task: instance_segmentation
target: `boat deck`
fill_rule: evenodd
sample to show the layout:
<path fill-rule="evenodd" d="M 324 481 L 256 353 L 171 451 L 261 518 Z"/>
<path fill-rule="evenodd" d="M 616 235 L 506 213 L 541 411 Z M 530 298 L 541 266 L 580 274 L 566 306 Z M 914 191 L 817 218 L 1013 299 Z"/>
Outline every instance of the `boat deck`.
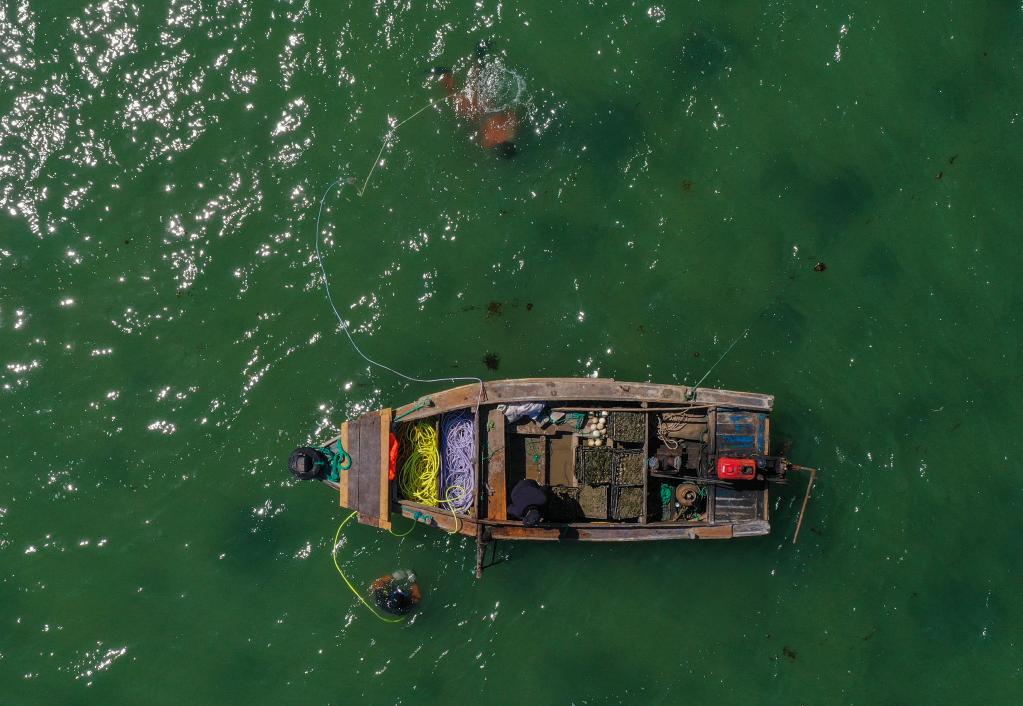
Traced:
<path fill-rule="evenodd" d="M 474 537 L 484 532 L 496 538 L 626 541 L 639 539 L 726 538 L 743 534 L 765 534 L 768 530 L 767 483 L 717 483 L 709 466 L 716 454 L 743 456 L 766 454 L 769 446 L 769 417 L 774 398 L 766 395 L 592 379 L 533 379 L 486 383 L 481 399 L 479 386 L 471 385 L 447 390 L 402 407 L 370 412 L 342 425 L 339 436 L 328 443 L 332 451 L 340 441 L 353 460 L 336 484 L 340 505 L 357 511 L 360 523 L 389 529 L 391 512 Z M 476 417 L 477 492 L 471 509 L 455 517 L 448 508 L 428 506 L 400 497 L 397 484 L 388 480 L 389 438 L 395 416 L 401 419 L 394 427 L 400 439 L 406 425 L 426 421 L 437 425 L 443 414 L 460 410 L 472 411 L 482 398 Z M 604 446 L 595 450 L 579 429 L 566 422 L 540 424 L 527 419 L 509 423 L 498 404 L 541 401 L 552 411 L 609 410 L 608 425 L 616 411 L 641 416 L 646 433 L 629 439 L 608 437 Z M 524 478 L 533 479 L 552 494 L 552 510 L 541 527 L 527 528 L 507 514 L 511 491 Z M 676 513 L 674 505 L 662 504 L 663 495 L 687 483 L 697 483 L 701 490 L 700 513 Z M 580 463 L 594 451 L 612 460 L 614 478 L 588 478 Z M 659 423 L 665 411 L 696 410 L 671 439 L 661 439 Z M 633 469 L 629 480 L 619 479 L 618 463 L 628 456 Z M 647 468 L 656 458 L 663 465 L 658 470 Z"/>
<path fill-rule="evenodd" d="M 350 468 L 340 474 L 338 485 L 340 506 L 359 511 L 359 523 L 390 529 L 391 491 L 388 476 L 388 459 L 389 437 L 392 414 L 390 408 L 366 414 L 351 422 L 345 422 L 342 426 L 340 436 L 331 442 L 330 448 L 335 451 L 338 439 L 352 459 Z"/>

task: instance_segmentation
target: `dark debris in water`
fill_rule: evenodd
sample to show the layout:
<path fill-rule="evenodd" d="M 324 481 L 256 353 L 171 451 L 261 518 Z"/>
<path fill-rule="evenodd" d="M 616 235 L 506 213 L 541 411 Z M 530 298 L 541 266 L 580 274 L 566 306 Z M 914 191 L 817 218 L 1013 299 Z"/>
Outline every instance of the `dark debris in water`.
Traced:
<path fill-rule="evenodd" d="M 783 646 L 782 652 L 784 656 L 794 662 L 797 658 L 797 653 L 793 650 L 787 646 Z"/>
<path fill-rule="evenodd" d="M 827 268 L 827 264 L 823 262 L 817 262 L 813 268 L 815 272 L 824 272 Z"/>
<path fill-rule="evenodd" d="M 480 306 L 471 304 L 465 305 L 460 307 L 460 311 L 465 312 L 476 311 L 481 309 L 485 310 L 485 318 L 489 319 L 503 317 L 506 308 L 517 309 L 523 307 L 528 311 L 532 311 L 534 307 L 534 302 L 527 302 L 523 304 L 517 299 L 507 302 L 493 300 L 488 302 L 485 306 Z"/>
<path fill-rule="evenodd" d="M 483 357 L 483 361 L 487 369 L 494 371 L 498 370 L 500 363 L 500 355 L 494 352 L 487 352 Z"/>

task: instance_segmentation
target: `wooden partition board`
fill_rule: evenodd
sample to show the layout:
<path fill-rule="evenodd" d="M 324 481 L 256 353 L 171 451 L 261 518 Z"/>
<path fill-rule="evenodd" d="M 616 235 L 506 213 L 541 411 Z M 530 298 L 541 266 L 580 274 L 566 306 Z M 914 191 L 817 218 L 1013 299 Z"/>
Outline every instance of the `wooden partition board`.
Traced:
<path fill-rule="evenodd" d="M 390 514 L 391 496 L 390 492 L 392 485 L 388 477 L 390 466 L 390 429 L 393 412 L 390 408 L 379 411 L 380 449 L 378 512 L 378 528 L 391 529 Z"/>
<path fill-rule="evenodd" d="M 348 484 L 349 474 L 346 472 L 342 472 L 338 481 L 339 489 L 339 505 L 344 508 L 349 508 L 349 497 Z M 349 424 L 346 420 L 341 427 L 339 441 L 342 447 L 347 453 L 350 449 L 349 430 Z"/>
<path fill-rule="evenodd" d="M 493 408 L 488 414 L 487 421 L 487 453 L 486 470 L 488 484 L 492 493 L 489 497 L 487 505 L 487 517 L 493 520 L 507 520 L 507 489 L 505 435 L 505 418 L 503 412 Z"/>

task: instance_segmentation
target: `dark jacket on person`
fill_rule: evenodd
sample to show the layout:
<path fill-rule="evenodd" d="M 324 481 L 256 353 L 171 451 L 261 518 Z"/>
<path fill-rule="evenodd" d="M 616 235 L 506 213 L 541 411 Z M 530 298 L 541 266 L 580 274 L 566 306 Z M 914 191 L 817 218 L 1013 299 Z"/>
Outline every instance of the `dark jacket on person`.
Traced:
<path fill-rule="evenodd" d="M 536 507 L 543 517 L 548 503 L 548 496 L 544 489 L 535 481 L 531 479 L 523 479 L 512 488 L 508 510 L 509 515 L 520 519 L 524 518 L 530 507 Z"/>

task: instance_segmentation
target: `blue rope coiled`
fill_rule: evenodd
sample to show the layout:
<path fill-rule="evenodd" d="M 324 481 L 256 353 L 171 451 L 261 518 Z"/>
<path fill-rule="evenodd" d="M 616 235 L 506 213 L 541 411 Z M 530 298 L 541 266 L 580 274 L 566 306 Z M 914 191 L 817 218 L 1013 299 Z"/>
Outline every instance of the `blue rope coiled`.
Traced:
<path fill-rule="evenodd" d="M 474 416 L 470 411 L 448 413 L 442 417 L 441 428 L 442 454 L 441 452 L 442 488 L 441 498 L 454 513 L 468 514 L 473 506 L 476 487 L 475 477 L 476 463 L 476 447 L 474 437 Z"/>

